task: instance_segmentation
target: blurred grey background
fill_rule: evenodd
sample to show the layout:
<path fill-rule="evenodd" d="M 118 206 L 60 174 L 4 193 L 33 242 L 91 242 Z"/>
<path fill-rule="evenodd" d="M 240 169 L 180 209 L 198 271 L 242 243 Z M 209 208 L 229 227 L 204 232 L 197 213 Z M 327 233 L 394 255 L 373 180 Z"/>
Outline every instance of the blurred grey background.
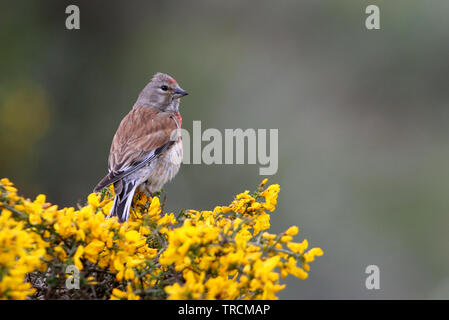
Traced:
<path fill-rule="evenodd" d="M 122 117 L 129 111 L 141 89 L 156 71 L 169 73 L 191 94 L 182 101 L 183 126 L 190 131 L 193 120 L 202 120 L 202 128 L 279 128 L 279 170 L 269 181 L 281 185 L 278 209 L 272 216 L 272 230 L 279 233 L 294 224 L 300 227 L 300 239 L 306 237 L 311 245 L 323 247 L 325 255 L 312 264 L 309 280 L 286 278 L 287 289 L 280 294 L 281 299 L 412 299 L 449 298 L 449 257 L 447 253 L 449 216 L 449 89 L 449 39 L 448 0 L 434 0 L 431 4 L 419 0 L 371 1 L 340 0 L 226 1 L 3 1 L 0 6 L 0 176 L 9 177 L 26 197 L 34 197 L 39 193 L 47 193 L 49 201 L 62 205 L 80 204 L 107 170 L 107 158 L 112 137 Z M 183 165 L 174 182 L 167 185 L 168 209 L 176 212 L 183 208 L 209 209 L 229 203 L 235 194 L 246 189 L 253 190 L 262 179 L 257 165 Z M 382 30 L 368 31 L 365 27 L 365 8 L 370 4 L 380 5 Z M 65 30 L 65 7 L 76 3 L 81 9 L 81 30 Z M 364 269 L 372 263 L 380 267 L 380 290 L 366 290 Z"/>

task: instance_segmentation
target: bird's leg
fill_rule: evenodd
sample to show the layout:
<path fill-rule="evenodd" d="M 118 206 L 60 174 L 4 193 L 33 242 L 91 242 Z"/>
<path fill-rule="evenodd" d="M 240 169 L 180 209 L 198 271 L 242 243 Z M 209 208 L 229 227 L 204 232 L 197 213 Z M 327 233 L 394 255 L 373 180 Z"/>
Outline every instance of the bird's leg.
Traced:
<path fill-rule="evenodd" d="M 153 193 L 146 188 L 142 190 L 142 193 L 145 194 L 146 197 L 149 198 L 153 198 Z"/>
<path fill-rule="evenodd" d="M 144 186 L 141 187 L 141 192 L 142 192 L 149 198 L 153 198 L 154 195 L 153 194 L 150 190 L 150 188 L 149 184 L 145 183 Z"/>
<path fill-rule="evenodd" d="M 159 191 L 152 193 L 156 196 L 158 196 L 158 197 L 162 195 L 163 191 L 163 189 L 160 189 Z"/>

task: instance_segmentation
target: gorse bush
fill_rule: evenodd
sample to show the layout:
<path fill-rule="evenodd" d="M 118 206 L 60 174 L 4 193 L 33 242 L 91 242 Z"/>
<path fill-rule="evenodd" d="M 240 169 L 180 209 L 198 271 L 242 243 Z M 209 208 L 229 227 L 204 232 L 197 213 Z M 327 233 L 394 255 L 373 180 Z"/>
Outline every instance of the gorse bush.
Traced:
<path fill-rule="evenodd" d="M 46 202 L 46 195 L 40 195 L 33 201 L 19 196 L 16 189 L 8 179 L 1 179 L 0 187 L 0 298 L 5 299 L 240 299 L 276 299 L 276 293 L 286 287 L 279 281 L 290 274 L 305 280 L 310 269 L 309 263 L 324 253 L 318 248 L 308 249 L 308 241 L 293 242 L 293 238 L 298 232 L 296 225 L 278 235 L 267 232 L 270 227 L 270 213 L 276 209 L 279 185 L 271 185 L 265 188 L 265 179 L 254 193 L 246 192 L 237 195 L 229 206 L 218 206 L 212 211 L 183 210 L 176 216 L 172 213 L 164 213 L 158 197 L 148 198 L 143 194 L 137 194 L 133 202 L 130 221 L 120 224 L 115 217 L 106 218 L 112 206 L 113 188 L 103 190 L 101 194 L 89 194 L 86 206 L 60 209 Z"/>

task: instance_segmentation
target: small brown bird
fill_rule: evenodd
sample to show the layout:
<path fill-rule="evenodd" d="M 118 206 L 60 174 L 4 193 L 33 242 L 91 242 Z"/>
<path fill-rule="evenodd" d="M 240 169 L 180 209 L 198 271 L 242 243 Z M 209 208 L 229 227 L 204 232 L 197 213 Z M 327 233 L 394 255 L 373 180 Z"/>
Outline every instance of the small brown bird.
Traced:
<path fill-rule="evenodd" d="M 128 221 L 130 209 L 134 194 L 137 188 L 141 191 L 151 196 L 153 192 L 159 191 L 165 183 L 173 178 L 179 170 L 183 155 L 182 142 L 179 132 L 182 122 L 182 118 L 179 112 L 180 98 L 188 94 L 178 84 L 173 78 L 166 74 L 156 73 L 140 94 L 132 109 L 121 122 L 114 136 L 110 150 L 108 167 L 109 173 L 95 187 L 94 192 L 98 192 L 109 185 L 114 184 L 115 196 L 113 206 L 111 210 L 111 216 L 117 216 L 120 222 Z"/>

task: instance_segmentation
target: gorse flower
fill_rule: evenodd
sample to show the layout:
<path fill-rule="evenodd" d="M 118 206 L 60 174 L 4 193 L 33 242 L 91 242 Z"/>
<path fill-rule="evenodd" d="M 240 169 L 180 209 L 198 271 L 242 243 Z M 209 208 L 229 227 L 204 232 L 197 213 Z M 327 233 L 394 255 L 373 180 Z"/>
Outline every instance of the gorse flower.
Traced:
<path fill-rule="evenodd" d="M 248 191 L 238 194 L 229 206 L 218 206 L 212 211 L 185 210 L 176 216 L 172 213 L 164 213 L 158 197 L 149 198 L 142 194 L 137 194 L 134 199 L 129 222 L 121 224 L 114 218 L 106 218 L 112 206 L 113 187 L 88 196 L 86 205 L 78 208 L 59 208 L 46 202 L 46 195 L 38 195 L 34 201 L 17 196 L 17 190 L 8 179 L 1 179 L 0 184 L 0 299 L 46 298 L 119 299 L 277 299 L 276 294 L 286 287 L 279 281 L 290 274 L 301 279 L 306 279 L 310 270 L 309 264 L 324 253 L 320 248 L 308 248 L 308 241 L 293 242 L 293 237 L 299 233 L 295 225 L 278 235 L 269 233 L 271 212 L 275 210 L 280 185 L 271 185 L 264 189 L 267 179 L 263 181 L 256 192 L 252 193 Z M 65 282 L 73 275 L 66 273 L 67 267 L 73 265 L 77 267 L 80 284 L 80 289 L 69 289 Z"/>

